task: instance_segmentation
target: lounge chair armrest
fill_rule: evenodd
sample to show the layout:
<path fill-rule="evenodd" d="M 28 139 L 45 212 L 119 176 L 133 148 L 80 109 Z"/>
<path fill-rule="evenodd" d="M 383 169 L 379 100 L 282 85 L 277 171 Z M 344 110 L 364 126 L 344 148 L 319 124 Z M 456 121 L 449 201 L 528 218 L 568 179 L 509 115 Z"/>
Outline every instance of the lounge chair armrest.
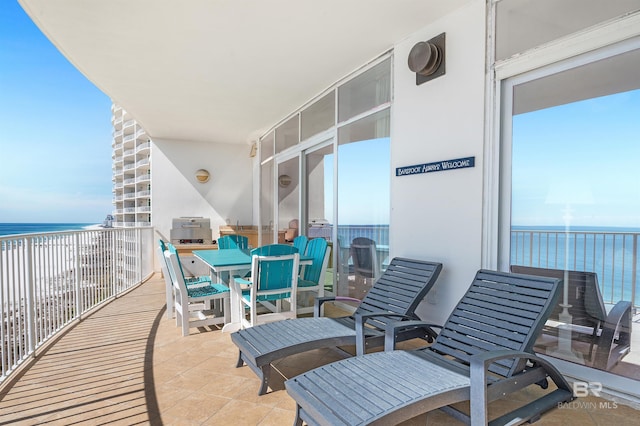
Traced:
<path fill-rule="evenodd" d="M 594 362 L 594 367 L 605 370 L 609 370 L 619 359 L 618 357 L 611 357 L 614 346 L 614 340 L 619 350 L 625 347 L 630 347 L 630 338 L 632 322 L 632 304 L 628 301 L 619 301 L 613 308 L 606 317 L 600 337 L 598 339 L 598 345 Z M 617 348 L 615 352 L 620 352 Z"/>
<path fill-rule="evenodd" d="M 533 353 L 511 350 L 499 350 L 497 351 L 483 352 L 470 357 L 470 400 L 471 408 L 470 412 L 473 425 L 477 420 L 478 424 L 488 424 L 488 395 L 487 378 L 490 365 L 502 359 L 526 359 L 532 362 L 538 367 L 544 369 L 545 373 L 551 378 L 558 388 L 562 389 L 568 392 L 572 392 L 572 388 L 566 380 L 552 364 Z"/>
<path fill-rule="evenodd" d="M 364 354 L 365 348 L 365 325 L 367 320 L 373 318 L 395 318 L 400 321 L 393 321 L 396 322 L 407 322 L 410 320 L 416 320 L 417 316 L 410 316 L 402 314 L 392 313 L 385 311 L 380 311 L 376 312 L 372 312 L 364 314 L 359 313 L 354 316 L 355 320 L 356 334 L 356 355 L 360 355 Z M 392 338 L 395 340 L 395 333 Z"/>
<path fill-rule="evenodd" d="M 318 317 L 321 316 L 321 307 L 325 302 L 334 301 L 347 301 L 359 303 L 362 301 L 359 299 L 341 296 L 328 296 L 326 297 L 320 297 L 315 299 L 314 306 L 314 317 Z"/>
<path fill-rule="evenodd" d="M 423 328 L 427 332 L 429 344 L 437 337 L 437 333 L 432 329 L 435 328 L 441 329 L 442 325 L 433 324 L 418 320 L 410 320 L 408 321 L 396 321 L 387 324 L 385 328 L 385 340 L 384 351 L 390 351 L 395 350 L 396 339 L 399 333 L 406 330 L 414 328 Z"/>
<path fill-rule="evenodd" d="M 355 321 L 356 339 L 356 356 L 363 355 L 365 352 L 365 334 L 364 330 L 366 321 L 371 318 L 378 317 L 396 317 L 399 319 L 407 318 L 405 319 L 415 319 L 415 317 L 409 317 L 405 315 L 399 314 L 395 314 L 385 311 L 381 311 L 377 312 L 372 312 L 365 314 L 357 313 L 354 317 Z"/>

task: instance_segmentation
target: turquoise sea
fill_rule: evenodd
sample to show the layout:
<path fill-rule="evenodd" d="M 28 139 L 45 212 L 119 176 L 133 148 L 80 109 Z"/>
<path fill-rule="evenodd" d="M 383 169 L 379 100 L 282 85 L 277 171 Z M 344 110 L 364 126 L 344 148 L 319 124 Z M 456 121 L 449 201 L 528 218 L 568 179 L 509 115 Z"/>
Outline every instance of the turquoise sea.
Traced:
<path fill-rule="evenodd" d="M 53 232 L 57 232 L 73 230 L 80 230 L 90 226 L 97 225 L 94 223 L 0 223 L 0 236 L 34 233 Z"/>

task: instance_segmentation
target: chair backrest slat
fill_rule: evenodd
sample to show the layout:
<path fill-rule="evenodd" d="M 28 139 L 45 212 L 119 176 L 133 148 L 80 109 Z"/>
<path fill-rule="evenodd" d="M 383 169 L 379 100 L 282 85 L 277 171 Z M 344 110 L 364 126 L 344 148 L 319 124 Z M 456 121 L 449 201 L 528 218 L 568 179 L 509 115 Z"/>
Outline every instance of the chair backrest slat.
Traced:
<path fill-rule="evenodd" d="M 365 237 L 358 237 L 353 239 L 350 249 L 355 274 L 367 278 L 376 278 L 378 273 L 377 252 L 375 241 Z"/>
<path fill-rule="evenodd" d="M 386 270 L 369 291 L 356 310 L 354 315 L 380 311 L 397 314 L 415 316 L 414 312 L 418 305 L 435 283 L 442 268 L 442 264 L 403 258 L 394 258 Z M 395 319 L 369 320 L 368 324 L 379 326 Z"/>
<path fill-rule="evenodd" d="M 283 288 L 291 287 L 291 277 L 294 255 L 299 253 L 296 247 L 285 244 L 272 244 L 257 248 L 251 251 L 252 259 L 252 275 L 258 292 L 266 292 Z"/>
<path fill-rule="evenodd" d="M 178 269 L 181 277 L 183 281 L 185 281 L 185 277 L 184 273 L 178 252 L 175 246 L 171 243 L 164 243 L 168 251 L 175 256 L 177 265 L 178 265 Z M 168 264 L 169 270 L 171 267 L 171 263 L 169 260 Z M 176 274 L 179 272 L 175 270 Z"/>
<path fill-rule="evenodd" d="M 242 235 L 234 234 L 229 234 L 231 235 L 226 235 L 218 239 L 218 249 L 248 249 L 248 237 Z"/>
<path fill-rule="evenodd" d="M 531 351 L 536 338 L 553 308 L 559 295 L 560 279 L 481 270 L 477 274 L 473 282 L 452 313 L 434 343 L 427 349 L 450 357 L 457 362 L 468 366 L 470 356 L 481 352 L 508 349 L 524 351 Z M 524 361 L 503 360 L 490 366 L 490 372 L 504 376 L 510 376 L 524 367 Z"/>
<path fill-rule="evenodd" d="M 293 239 L 293 246 L 297 248 L 298 249 L 298 253 L 302 255 L 306 252 L 306 250 L 309 240 L 307 236 L 303 235 L 299 235 Z"/>
<path fill-rule="evenodd" d="M 312 264 L 305 267 L 304 274 L 304 279 L 311 282 L 318 283 L 321 275 L 326 253 L 328 245 L 327 241 L 321 238 L 314 238 L 307 245 L 305 255 L 313 258 Z"/>
<path fill-rule="evenodd" d="M 575 271 L 570 270 L 568 271 L 553 269 L 532 267 L 516 265 L 510 267 L 513 272 L 525 274 L 551 277 L 561 279 L 568 279 L 568 309 L 569 313 L 572 317 L 573 324 L 593 327 L 597 327 L 597 323 L 605 321 L 607 314 L 598 283 L 597 274 L 593 272 Z M 555 306 L 550 318 L 557 320 L 563 309 L 559 304 Z"/>

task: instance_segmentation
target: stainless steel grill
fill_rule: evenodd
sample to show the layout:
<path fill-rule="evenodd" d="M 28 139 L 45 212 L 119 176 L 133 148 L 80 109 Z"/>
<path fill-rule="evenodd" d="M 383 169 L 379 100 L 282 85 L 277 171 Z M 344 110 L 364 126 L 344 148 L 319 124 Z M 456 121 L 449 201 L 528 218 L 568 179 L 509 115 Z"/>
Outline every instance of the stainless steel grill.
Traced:
<path fill-rule="evenodd" d="M 173 244 L 212 244 L 212 231 L 210 225 L 210 219 L 201 217 L 180 217 L 172 220 L 172 228 L 170 231 L 170 239 Z"/>

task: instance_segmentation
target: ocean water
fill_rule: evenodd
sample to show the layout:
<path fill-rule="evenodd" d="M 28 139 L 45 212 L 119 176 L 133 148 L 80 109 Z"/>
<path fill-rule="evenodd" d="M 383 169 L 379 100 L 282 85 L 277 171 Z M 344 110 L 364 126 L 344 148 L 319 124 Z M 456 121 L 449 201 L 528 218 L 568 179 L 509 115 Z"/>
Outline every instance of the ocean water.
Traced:
<path fill-rule="evenodd" d="M 80 230 L 90 226 L 95 226 L 95 223 L 0 223 L 0 236 L 35 233 L 54 232 L 59 232 L 73 230 Z"/>
<path fill-rule="evenodd" d="M 603 298 L 606 303 L 615 303 L 620 300 L 632 301 L 636 306 L 640 306 L 640 292 L 638 288 L 640 281 L 640 228 L 588 227 L 571 227 L 568 233 L 562 226 L 531 227 L 513 226 L 511 234 L 511 264 L 531 266 L 544 268 L 596 272 Z"/>

